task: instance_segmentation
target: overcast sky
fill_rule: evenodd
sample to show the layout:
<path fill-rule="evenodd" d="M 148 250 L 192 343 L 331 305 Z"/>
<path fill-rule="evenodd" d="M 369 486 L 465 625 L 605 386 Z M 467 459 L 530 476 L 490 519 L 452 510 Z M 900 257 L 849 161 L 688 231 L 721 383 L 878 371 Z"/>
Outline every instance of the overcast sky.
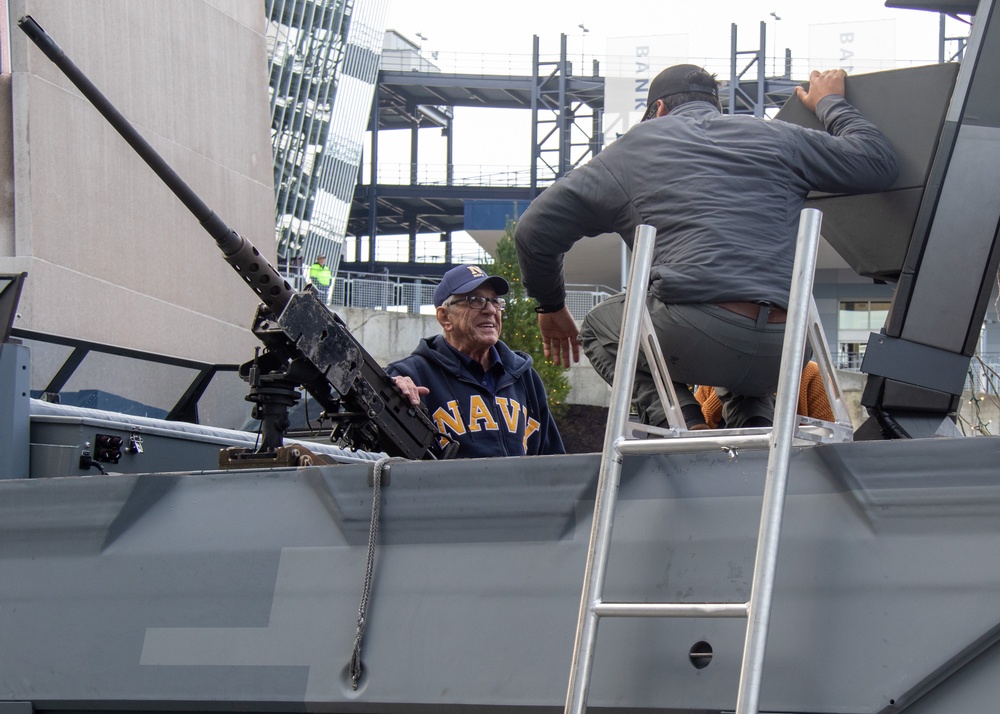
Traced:
<path fill-rule="evenodd" d="M 741 50 L 756 45 L 761 20 L 767 22 L 768 46 L 774 41 L 777 49 L 791 47 L 794 56 L 807 56 L 809 26 L 814 24 L 896 18 L 898 51 L 917 59 L 937 60 L 938 15 L 922 11 L 889 9 L 877 0 L 840 0 L 832 1 L 800 0 L 709 0 L 700 3 L 676 0 L 482 0 L 391 0 L 387 25 L 423 45 L 424 49 L 445 52 L 506 52 L 530 55 L 533 35 L 539 35 L 542 51 L 558 51 L 560 33 L 567 34 L 570 56 L 602 51 L 608 37 L 688 33 L 692 58 L 729 57 L 731 23 L 738 24 Z M 417 32 L 428 38 L 424 41 L 417 38 Z"/>

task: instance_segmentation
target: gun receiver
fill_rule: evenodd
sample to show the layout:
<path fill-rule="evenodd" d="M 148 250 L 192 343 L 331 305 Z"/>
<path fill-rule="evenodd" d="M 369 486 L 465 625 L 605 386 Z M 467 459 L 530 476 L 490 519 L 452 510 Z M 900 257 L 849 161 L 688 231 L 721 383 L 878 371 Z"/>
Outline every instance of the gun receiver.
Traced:
<path fill-rule="evenodd" d="M 261 419 L 263 434 L 259 453 L 277 450 L 288 424 L 287 411 L 298 399 L 296 387 L 301 386 L 324 408 L 324 416 L 335 423 L 332 438 L 352 448 L 379 451 L 411 459 L 449 458 L 456 449 L 439 447 L 437 429 L 425 413 L 409 404 L 387 374 L 350 333 L 341 319 L 321 303 L 311 290 L 296 292 L 250 242 L 233 230 L 205 204 L 72 61 L 30 15 L 18 20 L 20 28 L 84 95 L 189 210 L 214 239 L 225 258 L 261 300 L 251 329 L 265 346 L 265 353 L 244 365 L 239 373 L 252 386 L 248 400 L 255 402 L 255 416 Z"/>

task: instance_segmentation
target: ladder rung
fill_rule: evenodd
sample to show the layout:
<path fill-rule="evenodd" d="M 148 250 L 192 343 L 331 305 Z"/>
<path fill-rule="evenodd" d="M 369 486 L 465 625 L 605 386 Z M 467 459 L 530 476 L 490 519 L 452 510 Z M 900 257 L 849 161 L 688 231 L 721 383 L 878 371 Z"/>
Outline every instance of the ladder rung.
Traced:
<path fill-rule="evenodd" d="M 615 445 L 620 454 L 658 454 L 679 452 L 686 453 L 698 451 L 716 451 L 720 449 L 755 448 L 768 448 L 770 436 L 770 428 L 766 433 L 727 436 L 683 437 L 631 440 L 619 439 Z"/>
<path fill-rule="evenodd" d="M 602 617 L 663 617 L 714 618 L 719 617 L 744 618 L 748 615 L 749 603 L 621 603 L 597 602 L 592 605 L 592 613 Z"/>

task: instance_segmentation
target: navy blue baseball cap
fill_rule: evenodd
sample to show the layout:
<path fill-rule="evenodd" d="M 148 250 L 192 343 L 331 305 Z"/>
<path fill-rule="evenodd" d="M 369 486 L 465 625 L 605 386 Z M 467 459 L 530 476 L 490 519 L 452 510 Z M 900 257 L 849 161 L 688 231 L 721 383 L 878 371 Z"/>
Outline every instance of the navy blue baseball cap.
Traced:
<path fill-rule="evenodd" d="M 510 287 L 504 278 L 497 276 L 490 276 L 480 267 L 476 265 L 461 265 L 446 272 L 434 292 L 434 307 L 440 307 L 452 295 L 468 293 L 476 289 L 482 284 L 487 283 L 493 287 L 498 296 L 507 294 Z"/>

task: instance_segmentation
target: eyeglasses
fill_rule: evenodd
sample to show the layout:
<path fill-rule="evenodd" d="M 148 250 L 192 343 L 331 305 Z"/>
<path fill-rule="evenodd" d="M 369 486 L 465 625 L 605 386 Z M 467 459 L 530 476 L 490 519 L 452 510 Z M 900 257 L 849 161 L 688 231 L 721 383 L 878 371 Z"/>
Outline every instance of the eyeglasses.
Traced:
<path fill-rule="evenodd" d="M 498 311 L 503 312 L 506 307 L 506 300 L 503 298 L 494 298 L 475 295 L 458 297 L 449 302 L 448 305 L 457 305 L 465 302 L 469 308 L 476 311 L 483 311 L 487 304 L 492 304 Z"/>

